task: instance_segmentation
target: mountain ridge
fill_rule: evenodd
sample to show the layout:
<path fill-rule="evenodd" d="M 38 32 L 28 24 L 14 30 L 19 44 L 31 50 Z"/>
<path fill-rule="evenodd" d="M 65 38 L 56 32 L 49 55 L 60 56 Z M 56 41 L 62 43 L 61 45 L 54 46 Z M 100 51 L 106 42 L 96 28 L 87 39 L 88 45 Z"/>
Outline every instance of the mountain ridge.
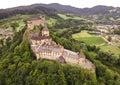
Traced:
<path fill-rule="evenodd" d="M 113 17 L 115 16 L 120 17 L 120 7 L 114 7 L 110 6 L 98 5 L 91 8 L 78 8 L 68 5 L 62 5 L 57 3 L 45 4 L 37 3 L 39 4 L 34 4 L 26 6 L 21 6 L 5 9 L 0 9 L 0 15 L 4 16 L 5 17 L 0 17 L 0 19 L 5 18 L 6 16 L 18 14 L 26 14 L 41 13 L 48 13 L 46 14 L 59 13 L 68 14 L 68 13 L 72 14 L 85 16 L 94 15 L 107 15 L 107 16 L 109 15 Z"/>
<path fill-rule="evenodd" d="M 82 8 L 78 8 L 70 5 L 62 5 L 58 3 L 45 4 L 41 3 L 36 3 L 38 4 L 34 4 L 25 6 L 19 6 L 10 8 L 4 9 L 0 9 L 0 11 L 8 10 L 9 9 L 9 10 L 12 9 L 28 9 L 38 7 L 45 7 L 51 9 L 51 8 L 59 12 L 65 12 L 65 10 L 67 14 L 68 11 L 72 13 L 76 13 L 83 14 L 88 11 L 99 11 L 102 10 L 102 11 L 105 10 L 116 9 L 114 8 L 119 9 L 120 9 L 120 7 L 107 6 L 103 5 L 97 5 L 89 8 L 89 7 Z M 87 13 L 89 14 L 90 12 Z"/>

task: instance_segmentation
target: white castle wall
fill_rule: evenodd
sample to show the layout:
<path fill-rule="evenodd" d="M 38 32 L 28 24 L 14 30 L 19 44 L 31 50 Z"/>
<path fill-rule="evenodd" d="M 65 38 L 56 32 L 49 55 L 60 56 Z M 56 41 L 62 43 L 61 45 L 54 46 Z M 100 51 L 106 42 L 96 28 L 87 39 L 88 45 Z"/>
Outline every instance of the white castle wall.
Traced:
<path fill-rule="evenodd" d="M 53 52 L 49 53 L 51 52 L 47 53 L 49 52 L 40 52 L 36 54 L 37 58 L 38 59 L 43 58 L 51 60 L 57 60 L 58 58 L 62 53 L 57 53 Z"/>
<path fill-rule="evenodd" d="M 47 35 L 45 36 L 49 36 L 49 31 L 42 31 L 42 36 Z"/>

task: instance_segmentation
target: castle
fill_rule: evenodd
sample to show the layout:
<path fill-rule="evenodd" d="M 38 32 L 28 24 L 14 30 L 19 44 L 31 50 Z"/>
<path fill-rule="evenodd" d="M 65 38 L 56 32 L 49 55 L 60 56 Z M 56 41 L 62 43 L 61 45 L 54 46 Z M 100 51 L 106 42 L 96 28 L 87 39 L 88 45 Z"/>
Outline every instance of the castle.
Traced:
<path fill-rule="evenodd" d="M 44 28 L 43 29 L 38 31 L 34 36 L 34 34 L 31 36 L 29 42 L 30 40 L 30 44 L 32 49 L 36 56 L 37 60 L 42 58 L 50 60 L 55 60 L 63 64 L 64 63 L 65 65 L 65 63 L 73 65 L 78 65 L 84 68 L 90 69 L 94 68 L 94 65 L 87 59 L 86 59 L 84 54 L 83 53 L 83 52 L 78 53 L 76 52 L 71 51 L 66 49 L 62 46 L 58 44 L 55 43 L 49 35 L 49 31 L 47 27 L 46 25 L 45 27 L 45 19 L 43 22 L 41 18 L 38 18 L 41 20 L 32 19 L 27 21 L 28 29 L 33 29 L 34 26 L 39 25 L 40 25 L 40 24 L 44 26 Z M 37 21 L 41 21 L 42 22 L 37 22 Z M 29 23 L 32 22 L 31 24 Z"/>

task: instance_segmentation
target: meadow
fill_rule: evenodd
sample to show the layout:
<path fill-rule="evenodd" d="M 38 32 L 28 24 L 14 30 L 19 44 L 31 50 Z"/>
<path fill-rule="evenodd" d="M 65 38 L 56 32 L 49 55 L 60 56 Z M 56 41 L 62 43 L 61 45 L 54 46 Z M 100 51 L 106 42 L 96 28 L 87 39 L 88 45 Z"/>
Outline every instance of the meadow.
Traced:
<path fill-rule="evenodd" d="M 113 54 L 119 55 L 120 53 L 120 48 L 116 46 L 108 45 L 104 45 L 106 46 L 101 46 L 100 49 L 101 51 L 115 53 Z"/>
<path fill-rule="evenodd" d="M 85 19 L 78 16 L 69 15 L 69 16 L 62 14 L 58 14 L 58 16 L 66 20 L 66 19 L 70 19 L 81 20 L 85 20 Z"/>
<path fill-rule="evenodd" d="M 52 25 L 56 24 L 57 20 L 53 18 L 49 18 L 50 19 L 47 19 L 46 23 L 50 26 L 54 26 Z"/>
<path fill-rule="evenodd" d="M 72 37 L 76 40 L 83 42 L 89 45 L 97 45 L 105 43 L 105 40 L 101 37 L 95 36 L 88 33 L 88 31 L 84 30 L 85 31 L 81 31 L 80 33 L 73 34 Z"/>

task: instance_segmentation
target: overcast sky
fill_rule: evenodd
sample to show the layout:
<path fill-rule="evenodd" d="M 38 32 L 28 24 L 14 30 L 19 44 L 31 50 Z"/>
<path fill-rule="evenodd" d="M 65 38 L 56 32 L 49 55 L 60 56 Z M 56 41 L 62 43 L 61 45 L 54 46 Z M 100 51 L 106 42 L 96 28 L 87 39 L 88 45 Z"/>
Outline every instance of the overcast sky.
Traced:
<path fill-rule="evenodd" d="M 118 0 L 1 0 L 0 3 L 0 9 L 3 8 L 7 8 L 14 7 L 18 6 L 29 5 L 37 3 L 48 3 L 46 4 L 51 3 L 59 3 L 65 5 L 70 5 L 76 7 L 82 8 L 87 7 L 92 7 L 98 5 L 105 5 L 109 6 L 120 7 L 120 1 Z"/>

